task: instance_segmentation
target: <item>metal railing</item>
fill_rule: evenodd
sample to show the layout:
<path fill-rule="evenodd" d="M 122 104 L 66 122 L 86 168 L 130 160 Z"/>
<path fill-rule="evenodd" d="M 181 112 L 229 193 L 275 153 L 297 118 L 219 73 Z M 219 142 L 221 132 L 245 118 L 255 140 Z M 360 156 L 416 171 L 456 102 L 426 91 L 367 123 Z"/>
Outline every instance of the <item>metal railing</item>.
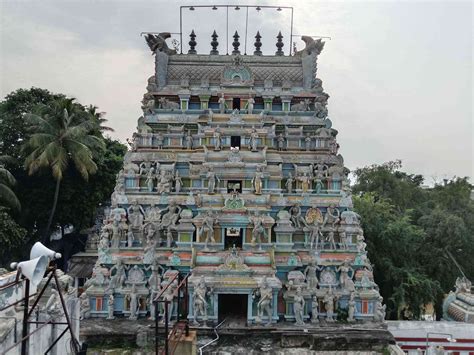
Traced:
<path fill-rule="evenodd" d="M 168 283 L 153 300 L 155 307 L 154 311 L 155 323 L 155 354 L 158 355 L 159 353 L 159 303 L 164 303 L 164 324 L 165 342 L 162 354 L 169 355 L 170 353 L 169 344 L 170 336 L 171 336 L 177 333 L 177 329 L 184 327 L 185 335 L 189 336 L 189 322 L 187 318 L 189 310 L 188 283 L 188 279 L 191 273 L 186 274 L 184 277 L 178 272 L 175 276 L 170 279 Z M 171 301 L 161 299 L 164 293 L 173 283 L 177 278 L 178 286 L 172 295 L 177 296 L 177 319 L 170 333 L 169 329 L 169 308 Z M 184 298 L 184 319 L 180 320 L 181 310 L 181 298 Z M 177 346 L 177 342 L 175 342 L 174 348 L 171 353 L 172 354 Z M 181 289 L 185 290 L 183 296 L 181 297 Z"/>
<path fill-rule="evenodd" d="M 227 320 L 225 319 L 215 327 L 214 328 L 214 332 L 216 336 L 216 338 L 215 338 L 209 342 L 205 344 L 199 348 L 199 354 L 202 355 L 202 352 L 204 348 L 210 345 L 219 340 L 220 337 L 217 331 L 217 329 Z"/>

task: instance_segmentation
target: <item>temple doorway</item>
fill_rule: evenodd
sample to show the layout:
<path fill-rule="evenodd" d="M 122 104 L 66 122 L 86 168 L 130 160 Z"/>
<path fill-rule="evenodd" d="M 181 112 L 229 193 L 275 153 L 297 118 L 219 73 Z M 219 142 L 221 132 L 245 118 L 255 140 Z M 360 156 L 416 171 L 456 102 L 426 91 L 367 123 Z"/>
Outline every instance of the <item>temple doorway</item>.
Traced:
<path fill-rule="evenodd" d="M 239 136 L 231 136 L 231 147 L 234 148 L 239 148 L 240 150 L 241 144 L 241 137 Z"/>
<path fill-rule="evenodd" d="M 218 321 L 220 322 L 226 318 L 229 322 L 232 318 L 232 323 L 236 322 L 241 323 L 247 323 L 247 310 L 248 294 L 218 294 Z M 227 323 L 230 324 L 230 322 Z"/>
<path fill-rule="evenodd" d="M 242 248 L 242 228 L 232 227 L 230 228 L 226 228 L 225 231 L 225 244 L 224 246 L 226 250 L 230 249 L 231 248 L 235 245 L 236 248 Z"/>
<path fill-rule="evenodd" d="M 229 180 L 227 183 L 227 191 L 228 193 L 232 193 L 234 190 L 239 193 L 242 193 L 242 181 L 240 180 Z"/>
<path fill-rule="evenodd" d="M 237 109 L 240 110 L 241 106 L 240 107 L 241 101 L 240 103 L 240 98 L 233 98 L 232 103 L 232 108 L 233 110 Z"/>

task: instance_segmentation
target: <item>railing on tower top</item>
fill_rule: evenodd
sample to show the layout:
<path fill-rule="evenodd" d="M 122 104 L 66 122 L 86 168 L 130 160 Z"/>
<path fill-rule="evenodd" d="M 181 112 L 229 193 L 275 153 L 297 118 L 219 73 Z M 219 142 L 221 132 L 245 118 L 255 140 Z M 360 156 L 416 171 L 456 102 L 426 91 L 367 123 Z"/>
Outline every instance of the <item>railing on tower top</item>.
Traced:
<path fill-rule="evenodd" d="M 180 337 L 182 334 L 182 330 L 184 329 L 185 336 L 189 336 L 189 327 L 188 314 L 189 310 L 188 283 L 188 279 L 191 273 L 186 274 L 183 278 L 182 273 L 178 273 L 170 279 L 168 283 L 153 300 L 155 307 L 154 311 L 155 321 L 155 353 L 156 355 L 160 354 L 159 347 L 159 303 L 164 303 L 164 337 L 165 343 L 163 351 L 160 353 L 166 355 L 173 354 L 179 341 L 175 341 L 172 351 L 170 353 L 169 342 L 170 338 L 174 336 L 180 331 Z M 177 319 L 171 331 L 169 331 L 169 316 L 168 312 L 171 301 L 161 299 L 165 291 L 173 284 L 177 278 L 178 286 L 172 295 L 177 296 Z M 180 320 L 181 306 L 181 290 L 184 290 L 183 294 L 184 302 L 184 319 Z"/>

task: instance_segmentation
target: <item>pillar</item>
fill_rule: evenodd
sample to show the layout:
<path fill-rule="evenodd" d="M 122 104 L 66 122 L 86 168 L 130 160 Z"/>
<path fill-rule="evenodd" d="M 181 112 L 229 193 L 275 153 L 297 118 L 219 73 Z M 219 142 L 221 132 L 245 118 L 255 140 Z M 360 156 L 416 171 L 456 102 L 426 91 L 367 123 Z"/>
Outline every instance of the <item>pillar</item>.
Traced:
<path fill-rule="evenodd" d="M 201 95 L 199 96 L 200 102 L 200 106 L 201 110 L 207 110 L 209 107 L 209 103 L 210 95 Z"/>
<path fill-rule="evenodd" d="M 183 111 L 187 111 L 189 108 L 189 101 L 190 95 L 179 95 L 180 101 L 180 109 Z"/>

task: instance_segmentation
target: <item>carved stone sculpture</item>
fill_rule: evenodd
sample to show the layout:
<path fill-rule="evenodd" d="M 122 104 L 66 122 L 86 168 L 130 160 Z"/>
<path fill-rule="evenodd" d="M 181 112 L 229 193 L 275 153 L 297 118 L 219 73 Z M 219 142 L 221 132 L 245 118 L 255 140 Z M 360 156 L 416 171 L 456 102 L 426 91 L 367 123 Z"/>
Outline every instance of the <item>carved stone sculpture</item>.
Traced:
<path fill-rule="evenodd" d="M 340 272 L 339 279 L 339 283 L 342 288 L 346 290 L 349 285 L 349 280 L 352 281 L 352 278 L 354 274 L 354 271 L 350 265 L 350 259 L 345 259 L 343 263 L 338 267 L 336 268 L 336 272 Z"/>
<path fill-rule="evenodd" d="M 128 218 L 131 226 L 134 228 L 140 229 L 142 227 L 145 213 L 141 205 L 140 206 L 136 200 L 135 200 L 132 205 L 128 208 Z"/>
<path fill-rule="evenodd" d="M 355 292 L 351 292 L 350 297 L 348 303 L 348 319 L 347 317 L 348 322 L 355 322 L 355 315 L 356 307 L 355 296 Z"/>
<path fill-rule="evenodd" d="M 186 149 L 189 150 L 193 149 L 193 138 L 190 131 L 188 129 L 188 132 L 186 136 L 185 137 L 185 141 Z"/>
<path fill-rule="evenodd" d="M 309 242 L 310 249 L 318 249 L 320 242 L 321 239 L 322 241 L 322 235 L 318 221 L 314 220 L 313 223 L 306 225 L 309 230 L 309 236 L 310 244 Z"/>
<path fill-rule="evenodd" d="M 247 100 L 247 112 L 248 114 L 252 114 L 253 112 L 255 100 L 251 97 Z"/>
<path fill-rule="evenodd" d="M 312 298 L 311 306 L 312 314 L 311 319 L 311 323 L 319 323 L 319 318 L 318 320 L 319 312 L 319 306 L 318 299 L 316 295 L 315 294 Z"/>
<path fill-rule="evenodd" d="M 335 229 L 335 225 L 340 222 L 340 211 L 336 208 L 334 204 L 331 204 L 327 209 L 324 219 L 323 224 L 323 228 L 327 225 L 325 224 L 330 224 L 333 230 Z"/>
<path fill-rule="evenodd" d="M 114 312 L 114 298 L 113 294 L 110 294 L 107 301 L 108 309 L 108 315 L 106 319 L 108 320 L 112 320 L 115 319 Z"/>
<path fill-rule="evenodd" d="M 263 216 L 261 216 L 256 212 L 254 216 L 250 218 L 253 224 L 252 235 L 252 236 L 251 242 L 254 246 L 257 242 L 260 250 L 262 241 L 265 237 L 265 228 L 263 225 Z"/>
<path fill-rule="evenodd" d="M 268 319 L 267 324 L 271 324 L 272 320 L 272 302 L 273 298 L 272 291 L 271 287 L 269 287 L 266 277 L 264 277 L 260 286 L 257 292 L 260 296 L 260 299 L 257 304 L 257 312 L 256 323 L 261 323 L 264 315 L 266 312 Z"/>
<path fill-rule="evenodd" d="M 286 187 L 288 193 L 291 194 L 293 191 L 293 185 L 295 181 L 291 173 L 289 173 L 285 183 L 285 187 Z"/>
<path fill-rule="evenodd" d="M 254 152 L 258 151 L 258 142 L 259 136 L 255 128 L 253 128 L 251 134 L 250 132 L 249 145 L 250 150 Z"/>
<path fill-rule="evenodd" d="M 296 293 L 293 298 L 293 308 L 296 325 L 301 326 L 305 325 L 304 324 L 304 315 L 305 301 L 302 295 L 302 292 L 301 287 L 297 287 Z"/>
<path fill-rule="evenodd" d="M 305 193 L 311 192 L 311 186 L 312 178 L 305 172 L 304 171 L 303 175 L 299 176 L 298 179 L 301 182 L 302 192 Z"/>
<path fill-rule="evenodd" d="M 51 318 L 55 318 L 59 316 L 61 314 L 62 310 L 60 298 L 58 290 L 54 287 L 52 287 L 51 290 L 51 294 L 46 304 L 43 309 Z"/>
<path fill-rule="evenodd" d="M 263 182 L 262 183 L 263 176 L 263 172 L 262 172 L 260 167 L 257 167 L 257 169 L 255 173 L 255 176 L 252 178 L 251 182 L 253 186 L 255 194 L 257 195 L 261 195 L 262 194 L 262 190 Z"/>
<path fill-rule="evenodd" d="M 172 110 L 179 109 L 179 104 L 175 102 L 170 101 L 164 97 L 161 97 L 159 100 L 159 108 L 164 109 Z"/>
<path fill-rule="evenodd" d="M 222 137 L 219 126 L 217 127 L 214 132 L 213 134 L 214 142 L 214 150 L 216 151 L 220 151 L 222 148 Z"/>
<path fill-rule="evenodd" d="M 204 243 L 205 247 L 206 250 L 209 242 L 215 243 L 214 233 L 214 229 L 215 219 L 211 211 L 208 211 L 206 215 L 203 220 L 202 225 L 199 229 L 198 231 L 200 240 L 201 240 L 202 236 L 205 235 Z"/>
<path fill-rule="evenodd" d="M 179 172 L 178 169 L 175 173 L 174 180 L 175 188 L 175 192 L 180 194 L 182 185 L 182 180 L 180 176 L 179 177 Z"/>
<path fill-rule="evenodd" d="M 120 258 L 117 258 L 115 265 L 114 264 L 110 270 L 110 274 L 111 276 L 109 285 L 106 291 L 110 291 L 109 290 L 113 291 L 117 288 L 122 287 L 126 279 L 126 273 L 125 266 Z M 113 274 L 114 272 L 115 270 L 115 274 Z"/>
<path fill-rule="evenodd" d="M 283 151 L 285 148 L 285 144 L 286 138 L 282 135 L 284 134 L 280 133 L 277 138 L 277 148 L 279 151 Z"/>
<path fill-rule="evenodd" d="M 209 194 L 213 194 L 215 192 L 216 180 L 219 182 L 220 182 L 220 180 L 213 170 L 212 166 L 210 166 L 208 171 L 206 175 L 206 177 L 208 181 L 208 192 Z"/>
<path fill-rule="evenodd" d="M 129 302 L 129 308 L 130 312 L 129 319 L 132 320 L 136 320 L 138 319 L 139 307 L 139 296 L 138 296 L 135 284 L 132 284 L 132 286 L 130 292 L 126 297 L 126 298 Z"/>
<path fill-rule="evenodd" d="M 90 310 L 91 310 L 89 298 L 86 292 L 84 292 L 79 296 L 80 302 L 80 320 L 86 319 L 90 318 Z"/>
<path fill-rule="evenodd" d="M 299 229 L 306 225 L 306 223 L 302 215 L 301 214 L 301 207 L 298 205 L 300 204 L 295 204 L 290 208 L 290 212 L 291 216 L 290 218 L 292 222 L 294 227 Z"/>
<path fill-rule="evenodd" d="M 316 264 L 316 260 L 313 258 L 310 262 L 308 266 L 306 268 L 304 272 L 305 277 L 308 288 L 311 292 L 315 292 L 317 290 L 319 281 L 316 273 L 319 269 L 317 265 Z"/>
<path fill-rule="evenodd" d="M 325 296 L 324 294 L 323 302 L 325 306 L 326 314 L 326 322 L 334 322 L 334 305 L 335 297 L 333 291 L 331 287 L 330 286 L 327 290 Z"/>
<path fill-rule="evenodd" d="M 386 313 L 386 305 L 382 305 L 383 297 L 379 296 L 378 301 L 377 300 L 374 312 L 374 320 L 377 322 L 384 322 Z"/>
<path fill-rule="evenodd" d="M 206 298 L 208 293 L 211 293 L 208 288 L 205 282 L 204 276 L 201 276 L 199 283 L 195 287 L 192 299 L 193 299 L 194 323 L 195 325 L 199 325 L 199 322 L 197 321 L 198 317 L 202 317 L 203 321 L 207 321 L 207 313 L 208 303 Z"/>
<path fill-rule="evenodd" d="M 219 109 L 221 114 L 225 113 L 226 108 L 227 106 L 226 101 L 224 97 L 224 95 L 222 92 L 221 96 L 218 101 L 219 105 Z"/>

